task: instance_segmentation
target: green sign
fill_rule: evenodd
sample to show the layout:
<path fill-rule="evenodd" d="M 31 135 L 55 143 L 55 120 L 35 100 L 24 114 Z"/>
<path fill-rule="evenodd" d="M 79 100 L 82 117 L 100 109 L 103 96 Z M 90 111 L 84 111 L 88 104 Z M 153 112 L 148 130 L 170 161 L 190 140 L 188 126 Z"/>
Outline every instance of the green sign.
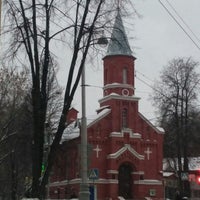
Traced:
<path fill-rule="evenodd" d="M 43 163 L 41 167 L 41 172 L 44 173 L 45 169 L 45 164 Z"/>

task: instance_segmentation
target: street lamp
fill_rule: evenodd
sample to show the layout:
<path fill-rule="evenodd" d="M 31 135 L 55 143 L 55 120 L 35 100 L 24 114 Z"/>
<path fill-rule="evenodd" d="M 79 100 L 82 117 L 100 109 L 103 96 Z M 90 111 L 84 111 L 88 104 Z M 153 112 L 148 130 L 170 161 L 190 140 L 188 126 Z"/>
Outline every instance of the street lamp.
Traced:
<path fill-rule="evenodd" d="M 81 86 L 82 86 L 81 90 L 82 108 L 81 130 L 81 175 L 82 181 L 81 179 L 79 198 L 81 200 L 89 200 L 90 194 L 89 190 L 88 177 L 88 167 L 87 160 L 88 162 L 87 153 L 87 148 L 88 144 L 87 139 L 87 127 L 86 108 L 86 93 L 85 74 L 85 66 L 83 66 L 82 75 L 82 82 Z M 97 44 L 103 46 L 103 45 L 107 45 L 108 42 L 107 39 L 103 36 L 99 38 Z"/>
<path fill-rule="evenodd" d="M 87 127 L 86 108 L 86 97 L 85 78 L 85 66 L 83 66 L 82 75 L 82 86 L 81 90 L 82 106 L 82 110 L 81 129 L 81 178 L 82 178 L 80 186 L 80 200 L 88 200 L 90 195 L 88 182 L 87 179 L 87 171 L 88 167 L 87 160 Z"/>

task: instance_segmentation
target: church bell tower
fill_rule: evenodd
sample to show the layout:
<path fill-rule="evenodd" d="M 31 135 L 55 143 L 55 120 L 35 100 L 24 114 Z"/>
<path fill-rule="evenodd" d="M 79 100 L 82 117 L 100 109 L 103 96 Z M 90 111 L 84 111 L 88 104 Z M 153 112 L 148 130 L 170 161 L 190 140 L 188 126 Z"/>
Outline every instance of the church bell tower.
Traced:
<path fill-rule="evenodd" d="M 112 117 L 113 121 L 112 126 L 112 131 L 120 131 L 126 128 L 133 129 L 133 124 L 136 124 L 136 118 L 134 113 L 138 113 L 138 104 L 139 98 L 135 96 L 135 82 L 134 78 L 135 74 L 134 70 L 135 60 L 136 58 L 133 56 L 124 27 L 121 16 L 120 11 L 118 11 L 109 43 L 106 55 L 103 59 L 104 67 L 104 77 L 103 98 L 99 100 L 100 106 L 102 108 L 109 106 L 112 111 Z M 138 127 L 134 126 L 134 130 Z"/>
<path fill-rule="evenodd" d="M 113 123 L 112 127 L 114 131 L 119 131 L 125 128 L 131 128 L 131 120 L 134 120 L 132 116 L 136 116 L 133 114 L 138 112 L 138 102 L 139 98 L 135 96 L 135 82 L 134 78 L 135 74 L 134 69 L 134 63 L 136 58 L 132 54 L 132 53 L 127 37 L 122 20 L 120 13 L 120 11 L 118 11 L 109 43 L 106 55 L 103 59 L 104 67 L 104 79 L 103 98 L 99 100 L 100 107 L 110 106 L 112 112 L 112 116 L 117 123 Z"/>
<path fill-rule="evenodd" d="M 134 65 L 135 57 L 133 57 L 131 49 L 127 38 L 120 13 L 120 11 L 118 11 L 118 13 L 116 17 L 113 29 L 106 56 L 104 58 L 104 97 L 105 97 L 111 94 L 116 94 L 126 96 L 133 96 L 134 94 Z"/>

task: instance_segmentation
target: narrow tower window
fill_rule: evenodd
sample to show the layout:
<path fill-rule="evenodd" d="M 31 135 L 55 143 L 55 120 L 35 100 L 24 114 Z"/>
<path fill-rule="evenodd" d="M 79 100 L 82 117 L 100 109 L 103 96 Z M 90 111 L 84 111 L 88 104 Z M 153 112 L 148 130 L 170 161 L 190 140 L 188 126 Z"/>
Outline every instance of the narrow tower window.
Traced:
<path fill-rule="evenodd" d="M 122 112 L 122 126 L 123 128 L 127 128 L 127 110 L 125 107 Z"/>
<path fill-rule="evenodd" d="M 105 69 L 105 84 L 107 84 L 108 80 L 108 71 L 109 70 Z"/>
<path fill-rule="evenodd" d="M 96 131 L 96 137 L 100 137 L 101 135 L 101 126 L 99 124 Z"/>
<path fill-rule="evenodd" d="M 127 84 L 127 68 L 124 68 L 123 71 L 123 84 Z"/>

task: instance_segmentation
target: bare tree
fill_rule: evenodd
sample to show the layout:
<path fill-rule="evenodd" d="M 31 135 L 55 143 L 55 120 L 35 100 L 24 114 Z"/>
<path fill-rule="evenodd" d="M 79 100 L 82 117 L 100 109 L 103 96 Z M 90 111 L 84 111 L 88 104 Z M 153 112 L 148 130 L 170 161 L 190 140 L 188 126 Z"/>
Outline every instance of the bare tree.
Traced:
<path fill-rule="evenodd" d="M 0 111 L 1 115 L 0 124 L 0 175 L 1 179 L 0 190 L 0 197 L 4 199 L 17 199 L 25 193 L 24 189 L 28 189 L 31 179 L 31 168 L 32 162 L 31 158 L 32 136 L 32 130 L 33 126 L 32 121 L 32 109 L 30 93 L 30 83 L 28 70 L 23 68 L 21 69 L 10 67 L 0 67 Z M 58 85 L 56 79 L 56 72 L 51 70 L 49 74 L 48 83 L 48 99 L 49 105 L 47 109 L 47 115 L 46 124 L 48 124 L 48 130 L 51 130 L 51 137 L 53 137 L 55 132 L 55 124 L 59 117 L 56 117 L 61 109 L 61 99 L 62 89 Z M 56 67 L 54 63 L 54 70 L 56 70 Z M 49 138 L 47 134 L 45 138 Z"/>
<path fill-rule="evenodd" d="M 6 58 L 20 59 L 25 58 L 26 62 L 25 64 L 30 67 L 32 82 L 32 95 L 33 117 L 33 142 L 32 154 L 33 158 L 32 173 L 33 178 L 32 185 L 32 197 L 43 198 L 45 193 L 45 186 L 56 155 L 57 148 L 61 139 L 63 131 L 66 127 L 66 116 L 70 107 L 81 76 L 82 70 L 90 47 L 95 47 L 99 37 L 102 36 L 102 31 L 109 31 L 110 23 L 113 15 L 112 11 L 116 10 L 119 6 L 119 1 L 115 0 L 108 1 L 102 0 L 75 0 L 71 1 L 61 0 L 53 1 L 55 0 L 5 0 L 6 8 L 6 13 L 9 18 L 6 22 L 4 32 L 12 35 L 9 39 L 9 51 L 6 52 Z M 66 84 L 62 111 L 60 115 L 53 142 L 52 142 L 48 158 L 48 163 L 44 174 L 41 178 L 41 168 L 43 159 L 45 126 L 47 114 L 48 100 L 48 75 L 52 66 L 50 63 L 55 53 L 54 46 L 61 42 L 65 42 L 71 46 L 73 56 L 69 56 L 70 62 L 69 66 L 65 66 L 68 70 L 67 84 Z"/>
<path fill-rule="evenodd" d="M 25 106 L 27 102 L 24 100 L 28 92 L 28 74 L 26 70 L 21 70 L 19 73 L 16 68 L 8 67 L 10 68 L 2 67 L 0 69 L 0 111 L 1 115 L 0 124 L 0 175 L 1 179 L 0 190 L 0 194 L 1 198 L 10 199 L 16 199 L 18 195 L 22 195 L 25 177 L 26 175 L 30 174 L 31 161 L 30 156 L 31 142 L 31 129 L 29 125 L 32 124 L 27 120 L 29 115 Z"/>
<path fill-rule="evenodd" d="M 198 63 L 190 58 L 178 58 L 170 61 L 161 73 L 160 79 L 159 83 L 158 80 L 155 85 L 155 90 L 153 95 L 153 99 L 155 106 L 157 106 L 158 110 L 161 115 L 161 119 L 160 122 L 161 126 L 165 128 L 166 132 L 164 144 L 164 155 L 170 157 L 177 158 L 177 164 L 178 168 L 177 171 L 179 179 L 180 189 L 181 192 L 185 191 L 189 196 L 189 186 L 188 182 L 182 183 L 181 177 L 181 173 L 188 172 L 188 163 L 189 149 L 190 143 L 192 139 L 192 130 L 191 126 L 194 122 L 195 118 L 193 118 L 197 112 L 196 107 L 194 110 L 197 100 L 197 93 L 200 85 L 200 74 L 198 74 L 196 70 Z"/>

